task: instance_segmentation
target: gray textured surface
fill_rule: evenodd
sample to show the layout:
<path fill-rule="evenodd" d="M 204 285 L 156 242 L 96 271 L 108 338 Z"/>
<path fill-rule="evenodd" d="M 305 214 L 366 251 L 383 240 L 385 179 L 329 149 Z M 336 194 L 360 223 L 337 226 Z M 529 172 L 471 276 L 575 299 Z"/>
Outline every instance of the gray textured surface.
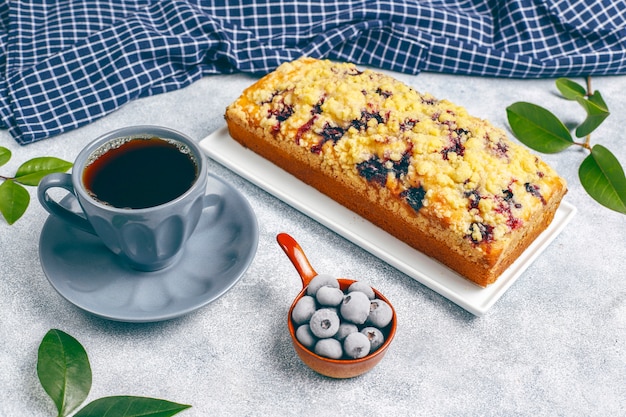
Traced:
<path fill-rule="evenodd" d="M 57 328 L 74 335 L 87 349 L 93 369 L 93 386 L 88 400 L 122 394 L 157 397 L 193 405 L 180 416 L 326 416 L 436 415 L 455 416 L 626 416 L 626 217 L 602 208 L 586 196 L 577 179 L 577 167 L 586 154 L 574 149 L 544 158 L 569 180 L 567 200 L 580 210 L 571 223 L 482 319 L 475 317 L 212 161 L 209 169 L 232 184 L 252 203 L 259 221 L 260 241 L 256 258 L 242 280 L 231 291 L 207 307 L 179 319 L 154 324 L 126 324 L 95 318 L 65 301 L 50 287 L 38 261 L 38 238 L 47 214 L 34 199 L 25 216 L 12 226 L 0 221 L 0 417 L 56 416 L 54 406 L 41 387 L 36 374 L 37 347 L 48 329 Z M 352 380 L 332 380 L 316 375 L 300 362 L 291 346 L 285 323 L 288 306 L 301 287 L 297 273 L 275 242 L 277 232 L 290 232 L 304 248 L 317 271 L 367 280 L 392 300 L 400 318 L 397 337 L 384 360 L 372 372 Z M 12 174 L 18 165 L 32 156 L 51 155 L 72 160 L 83 146 L 105 131 L 132 124 L 161 124 L 184 132 L 199 140 L 223 125 L 223 108 L 254 80 L 248 76 L 210 76 L 181 91 L 133 102 L 102 120 L 62 136 L 20 148 L 5 131 L 0 132 L 0 145 L 11 148 L 15 156 L 0 172 Z M 553 80 L 505 80 L 422 74 L 416 77 L 397 75 L 417 89 L 468 107 L 471 113 L 506 127 L 505 107 L 519 99 L 544 104 L 572 123 L 584 117 L 576 105 L 557 98 Z M 594 78 L 594 87 L 601 90 L 613 114 L 591 139 L 611 149 L 624 165 L 626 156 L 623 127 L 626 116 L 626 77 Z"/>

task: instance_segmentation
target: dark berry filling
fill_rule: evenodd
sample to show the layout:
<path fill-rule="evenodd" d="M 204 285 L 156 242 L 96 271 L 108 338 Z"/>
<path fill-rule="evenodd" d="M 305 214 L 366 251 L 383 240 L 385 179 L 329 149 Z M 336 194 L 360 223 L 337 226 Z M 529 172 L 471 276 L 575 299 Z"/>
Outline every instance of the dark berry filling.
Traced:
<path fill-rule="evenodd" d="M 317 118 L 317 115 L 314 115 L 314 116 L 297 130 L 295 137 L 295 143 L 299 145 L 302 137 L 306 132 L 310 131 L 314 123 Z"/>
<path fill-rule="evenodd" d="M 453 152 L 462 157 L 465 151 L 465 147 L 460 136 L 452 136 L 450 139 L 451 143 L 448 147 L 444 148 L 441 152 L 444 160 L 448 160 L 448 153 Z"/>
<path fill-rule="evenodd" d="M 369 120 L 374 119 L 380 124 L 384 124 L 385 120 L 379 113 L 375 113 L 366 111 L 362 111 L 360 119 L 356 119 L 351 121 L 351 126 L 360 131 L 366 129 Z"/>
<path fill-rule="evenodd" d="M 393 167 L 392 169 L 395 174 L 396 178 L 400 178 L 402 176 L 407 174 L 409 169 L 410 163 L 410 159 L 411 155 L 410 150 L 412 147 L 412 143 L 409 150 L 403 154 L 402 158 L 398 161 L 393 163 Z"/>
<path fill-rule="evenodd" d="M 513 214 L 513 208 L 518 209 L 522 207 L 521 204 L 516 202 L 514 198 L 514 194 L 510 188 L 509 188 L 502 191 L 502 196 L 496 197 L 498 205 L 495 209 L 495 211 L 506 216 L 507 220 L 506 224 L 512 231 L 522 226 L 523 222 Z"/>
<path fill-rule="evenodd" d="M 504 201 L 510 202 L 513 201 L 513 197 L 514 195 L 511 189 L 506 189 L 502 191 Z"/>
<path fill-rule="evenodd" d="M 519 209 L 523 206 L 521 204 L 515 201 L 513 192 L 510 188 L 506 188 L 508 189 L 502 190 L 503 196 L 502 194 L 502 199 L 506 202 L 513 208 Z"/>
<path fill-rule="evenodd" d="M 379 184 L 383 187 L 386 183 L 388 170 L 383 162 L 375 156 L 370 159 L 357 164 L 357 169 L 360 175 L 370 182 L 374 182 Z"/>
<path fill-rule="evenodd" d="M 276 97 L 283 97 L 286 91 L 284 90 L 280 90 L 278 91 L 274 91 L 269 99 L 270 100 L 261 101 L 261 104 L 268 104 L 273 102 Z"/>
<path fill-rule="evenodd" d="M 470 226 L 469 233 L 465 236 L 469 239 L 475 244 L 485 243 L 489 243 L 493 241 L 494 236 L 493 235 L 493 231 L 494 227 L 493 226 L 478 222 L 473 222 Z M 481 236 L 481 240 L 474 239 L 474 232 L 478 230 Z"/>
<path fill-rule="evenodd" d="M 270 117 L 273 116 L 281 123 L 288 119 L 293 113 L 294 111 L 293 106 L 287 105 L 282 104 L 282 105 L 270 110 Z"/>
<path fill-rule="evenodd" d="M 312 116 L 313 115 L 317 115 L 322 113 L 322 106 L 324 103 L 325 99 L 326 98 L 322 97 L 319 102 L 314 105 L 311 111 Z"/>
<path fill-rule="evenodd" d="M 400 160 L 390 165 L 388 161 L 383 161 L 377 157 L 373 157 L 356 165 L 360 175 L 370 182 L 376 183 L 382 186 L 386 185 L 389 173 L 392 173 L 396 178 L 400 178 L 402 175 L 406 175 L 408 171 L 410 159 L 410 153 L 406 152 Z M 404 199 L 414 210 L 419 211 L 423 206 L 426 192 L 422 186 L 410 188 L 400 193 L 400 197 Z"/>
<path fill-rule="evenodd" d="M 370 182 L 375 182 L 383 186 L 386 184 L 388 173 L 392 173 L 396 178 L 400 178 L 408 173 L 410 162 L 410 147 L 402 156 L 402 158 L 398 161 L 393 161 L 390 165 L 388 160 L 382 160 L 374 156 L 367 160 L 357 164 L 357 169 L 360 175 Z"/>
<path fill-rule="evenodd" d="M 272 108 L 268 110 L 267 118 L 271 118 L 273 117 L 278 121 L 272 128 L 273 133 L 276 134 L 280 129 L 281 124 L 291 116 L 294 112 L 293 106 L 285 104 L 283 92 L 275 92 L 269 102 L 264 102 L 271 104 Z"/>
<path fill-rule="evenodd" d="M 441 152 L 444 160 L 448 160 L 448 153 L 453 152 L 460 156 L 464 156 L 465 148 L 464 144 L 470 136 L 470 132 L 461 128 L 457 128 L 452 130 L 449 136 L 450 144 L 448 147 L 444 148 Z"/>
<path fill-rule="evenodd" d="M 485 144 L 485 148 L 499 158 L 508 159 L 509 146 L 504 142 L 502 138 L 499 138 L 497 142 L 491 140 L 489 134 L 485 134 L 484 138 Z"/>
<path fill-rule="evenodd" d="M 344 135 L 344 131 L 345 130 L 340 127 L 336 126 L 331 126 L 331 125 L 327 123 L 324 127 L 321 135 L 322 135 L 324 141 L 332 140 L 333 142 L 337 142 Z"/>
<path fill-rule="evenodd" d="M 508 145 L 501 140 L 499 141 L 498 141 L 495 147 L 495 151 L 496 155 L 503 158 L 507 158 L 508 156 Z"/>
<path fill-rule="evenodd" d="M 515 230 L 522 226 L 523 224 L 522 220 L 512 215 L 509 210 L 509 216 L 507 220 L 507 225 L 511 230 Z"/>
<path fill-rule="evenodd" d="M 380 88 L 379 87 L 376 91 L 376 93 L 386 99 L 387 98 L 391 97 L 393 95 L 392 92 L 383 90 Z"/>
<path fill-rule="evenodd" d="M 329 141 L 335 143 L 342 138 L 344 134 L 344 130 L 340 127 L 336 126 L 332 126 L 327 123 L 323 128 L 322 132 L 320 133 L 321 139 L 319 143 L 311 148 L 312 153 L 321 153 L 322 148 L 325 143 Z"/>
<path fill-rule="evenodd" d="M 472 191 L 467 191 L 463 194 L 468 199 L 470 203 L 469 205 L 469 209 L 476 209 L 478 208 L 481 197 L 478 191 L 476 190 L 470 190 Z"/>
<path fill-rule="evenodd" d="M 423 207 L 424 203 L 424 199 L 426 194 L 426 192 L 423 187 L 413 187 L 406 190 L 399 195 L 404 198 L 407 202 L 415 211 L 419 211 Z"/>
<path fill-rule="evenodd" d="M 414 127 L 418 122 L 418 120 L 414 119 L 408 119 L 406 120 L 400 124 L 400 130 L 403 131 L 409 131 L 413 129 Z"/>
<path fill-rule="evenodd" d="M 544 198 L 540 192 L 539 186 L 533 184 L 527 183 L 524 184 L 524 185 L 527 192 L 536 197 L 540 199 L 543 205 L 547 204 Z"/>

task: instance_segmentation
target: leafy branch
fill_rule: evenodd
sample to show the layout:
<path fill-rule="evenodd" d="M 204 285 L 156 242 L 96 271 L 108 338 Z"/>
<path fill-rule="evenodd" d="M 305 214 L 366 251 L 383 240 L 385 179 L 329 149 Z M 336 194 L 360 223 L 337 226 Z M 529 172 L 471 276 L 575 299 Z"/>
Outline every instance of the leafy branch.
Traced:
<path fill-rule="evenodd" d="M 66 417 L 80 406 L 86 399 L 90 390 L 92 381 L 92 373 L 87 353 L 81 344 L 73 337 L 59 330 L 52 329 L 44 337 L 39 347 L 38 353 L 37 372 L 41 385 L 56 405 L 58 412 L 57 417 Z M 105 416 L 128 417 L 168 417 L 176 414 L 190 407 L 190 406 L 152 398 L 128 396 L 113 396 L 97 399 L 78 410 L 74 417 L 101 417 Z"/>
<path fill-rule="evenodd" d="M 514 135 L 527 146 L 542 153 L 555 153 L 560 152 L 574 145 L 579 146 L 589 151 L 589 155 L 581 163 L 578 173 L 581 184 L 588 194 L 600 204 L 619 213 L 626 214 L 626 177 L 623 169 L 616 157 L 607 148 L 598 144 L 591 146 L 591 134 L 610 114 L 608 107 L 599 91 L 592 92 L 590 77 L 587 77 L 587 84 L 586 88 L 572 80 L 565 78 L 556 79 L 556 86 L 563 98 L 578 102 L 586 113 L 586 119 L 575 128 L 574 135 L 583 141 L 575 141 L 570 130 L 561 120 L 548 110 L 535 104 L 524 102 L 517 102 L 506 108 L 509 123 Z"/>
<path fill-rule="evenodd" d="M 72 163 L 53 157 L 39 157 L 28 160 L 19 167 L 16 173 L 13 177 L 9 177 L 0 175 L 1 184 L 0 185 L 0 211 L 9 225 L 13 224 L 24 214 L 30 202 L 30 194 L 24 186 L 37 186 L 42 178 L 51 173 L 68 171 L 72 166 Z M 12 155 L 10 150 L 4 147 L 0 147 L 0 166 L 4 165 L 10 160 Z"/>

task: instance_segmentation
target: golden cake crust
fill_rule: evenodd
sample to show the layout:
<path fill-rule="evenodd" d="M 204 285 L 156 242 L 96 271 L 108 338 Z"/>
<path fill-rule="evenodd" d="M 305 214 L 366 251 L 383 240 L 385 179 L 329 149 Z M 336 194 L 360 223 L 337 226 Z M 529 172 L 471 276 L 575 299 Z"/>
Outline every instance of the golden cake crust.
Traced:
<path fill-rule="evenodd" d="M 303 58 L 280 67 L 245 90 L 239 98 L 227 108 L 225 116 L 230 134 L 235 140 L 415 248 L 443 263 L 480 286 L 488 286 L 507 268 L 550 223 L 566 189 L 565 182 L 548 166 L 524 148 L 509 141 L 504 132 L 477 118 L 470 116 L 464 109 L 449 102 L 419 93 L 389 76 L 369 70 L 359 71 L 354 65 Z"/>

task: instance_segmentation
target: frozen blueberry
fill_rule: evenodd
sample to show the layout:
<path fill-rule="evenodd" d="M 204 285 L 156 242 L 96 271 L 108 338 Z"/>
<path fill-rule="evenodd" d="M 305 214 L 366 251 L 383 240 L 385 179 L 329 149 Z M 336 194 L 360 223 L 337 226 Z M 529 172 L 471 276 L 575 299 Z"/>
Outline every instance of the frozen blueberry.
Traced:
<path fill-rule="evenodd" d="M 323 338 L 330 338 L 336 334 L 340 325 L 340 320 L 336 312 L 331 309 L 323 308 L 316 311 L 312 316 L 309 323 L 312 332 L 316 337 Z"/>
<path fill-rule="evenodd" d="M 373 352 L 379 348 L 383 344 L 384 340 L 384 336 L 382 332 L 378 328 L 369 326 L 371 327 L 366 327 L 361 330 L 361 333 L 368 337 L 371 346 L 370 351 Z"/>
<path fill-rule="evenodd" d="M 292 318 L 295 324 L 299 325 L 308 322 L 313 314 L 316 310 L 316 302 L 314 297 L 305 295 L 297 302 L 292 311 Z"/>
<path fill-rule="evenodd" d="M 372 288 L 367 284 L 363 282 L 359 281 L 356 281 L 350 285 L 347 292 L 358 291 L 360 291 L 366 294 L 370 300 L 374 299 L 375 298 L 375 294 Z"/>
<path fill-rule="evenodd" d="M 332 306 L 334 307 L 340 305 L 343 300 L 344 295 L 343 291 L 339 288 L 326 285 L 319 288 L 316 293 L 316 299 L 319 304 L 325 306 Z"/>
<path fill-rule="evenodd" d="M 356 332 L 348 335 L 345 339 L 343 343 L 343 348 L 346 355 L 351 358 L 356 359 L 364 357 L 368 355 L 370 351 L 371 347 L 370 341 L 366 335 L 360 332 Z"/>
<path fill-rule="evenodd" d="M 339 283 L 337 279 L 330 275 L 326 274 L 319 274 L 311 279 L 307 288 L 307 295 L 315 296 L 318 289 L 324 286 L 329 286 L 339 288 Z"/>
<path fill-rule="evenodd" d="M 339 359 L 343 356 L 343 351 L 341 343 L 337 340 L 333 338 L 328 338 L 324 339 L 321 339 L 316 343 L 314 348 L 314 352 L 318 355 L 326 357 L 333 359 Z"/>
<path fill-rule="evenodd" d="M 380 328 L 386 327 L 392 320 L 393 312 L 390 306 L 384 301 L 380 299 L 375 299 L 370 301 L 370 311 L 366 323 L 373 326 Z"/>
<path fill-rule="evenodd" d="M 346 322 L 342 322 L 339 327 L 338 331 L 337 332 L 333 337 L 340 341 L 343 341 L 347 335 L 351 333 L 358 332 L 359 330 L 357 326 L 355 324 Z"/>
<path fill-rule="evenodd" d="M 303 345 L 311 350 L 317 341 L 317 338 L 312 333 L 308 324 L 303 324 L 297 328 L 296 333 L 296 337 L 299 342 L 303 344 Z"/>
<path fill-rule="evenodd" d="M 365 293 L 358 291 L 353 291 L 344 296 L 343 302 L 340 307 L 340 312 L 343 318 L 346 320 L 356 324 L 364 324 L 370 312 L 370 301 Z"/>

